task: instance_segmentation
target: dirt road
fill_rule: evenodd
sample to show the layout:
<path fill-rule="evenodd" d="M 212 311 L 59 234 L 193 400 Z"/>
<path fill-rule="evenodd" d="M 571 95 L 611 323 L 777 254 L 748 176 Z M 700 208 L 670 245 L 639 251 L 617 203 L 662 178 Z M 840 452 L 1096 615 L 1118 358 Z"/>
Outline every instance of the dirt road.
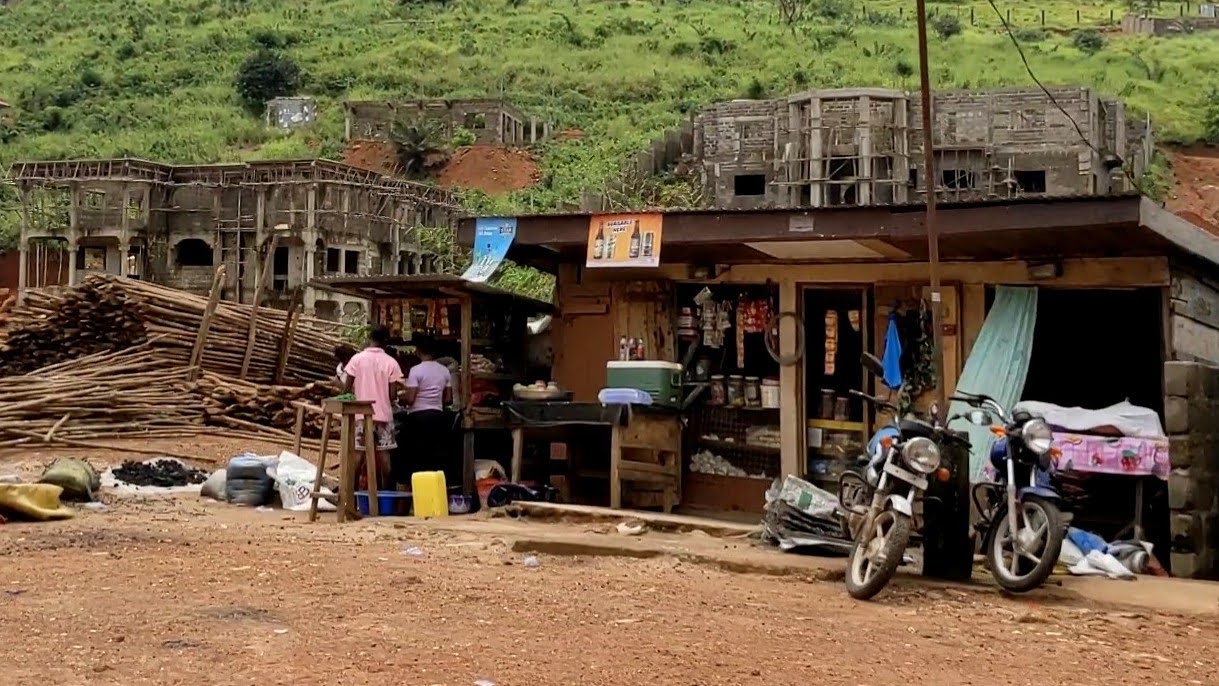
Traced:
<path fill-rule="evenodd" d="M 1214 616 L 1159 614 L 1110 606 L 1005 600 L 989 590 L 931 588 L 905 578 L 873 604 L 849 601 L 839 584 L 733 572 L 667 557 L 640 559 L 540 556 L 540 566 L 530 568 L 495 522 L 449 531 L 399 522 L 315 523 L 278 511 L 261 512 L 188 498 L 169 501 L 112 500 L 108 512 L 87 512 L 65 523 L 0 525 L 0 660 L 8 684 L 368 684 L 469 686 L 483 680 L 502 686 L 589 684 L 760 685 L 790 684 L 873 685 L 1214 684 L 1219 624 Z M 588 525 L 536 524 L 588 536 Z M 708 538 L 702 546 L 727 545 Z M 406 554 L 414 546 L 426 556 Z"/>
<path fill-rule="evenodd" d="M 838 585 L 732 573 L 666 560 L 543 557 L 534 569 L 497 537 L 356 524 L 305 523 L 279 512 L 256 512 L 190 500 L 177 503 L 126 503 L 61 524 L 0 526 L 0 625 L 5 627 L 0 659 L 12 684 L 473 684 L 482 678 L 498 684 L 895 684 L 1213 684 L 1219 623 L 1212 618 L 1133 613 L 1105 607 L 1049 606 L 1009 601 L 985 592 L 929 589 L 907 581 L 875 603 L 849 602 Z M 403 553 L 414 545 L 426 558 Z"/>

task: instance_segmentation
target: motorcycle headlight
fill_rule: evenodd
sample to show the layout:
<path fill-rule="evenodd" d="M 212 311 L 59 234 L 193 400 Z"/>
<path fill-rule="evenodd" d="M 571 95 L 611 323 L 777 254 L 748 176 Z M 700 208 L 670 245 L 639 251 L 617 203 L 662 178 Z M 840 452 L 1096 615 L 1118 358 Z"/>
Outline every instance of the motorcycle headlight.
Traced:
<path fill-rule="evenodd" d="M 928 474 L 936 470 L 940 463 L 940 451 L 933 440 L 923 437 L 917 437 L 910 440 L 903 445 L 901 453 L 903 460 L 911 470 L 923 474 Z"/>
<path fill-rule="evenodd" d="M 1035 454 L 1042 455 L 1048 453 L 1052 445 L 1052 432 L 1049 426 L 1042 418 L 1032 418 L 1025 423 L 1021 431 L 1026 446 Z"/>

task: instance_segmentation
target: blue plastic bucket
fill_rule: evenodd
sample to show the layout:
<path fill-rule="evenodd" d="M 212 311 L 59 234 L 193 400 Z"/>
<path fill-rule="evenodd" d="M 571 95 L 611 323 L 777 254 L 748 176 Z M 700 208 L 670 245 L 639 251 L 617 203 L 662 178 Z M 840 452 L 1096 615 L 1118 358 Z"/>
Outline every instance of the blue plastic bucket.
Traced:
<path fill-rule="evenodd" d="M 378 494 L 378 502 L 379 516 L 409 516 L 411 508 L 411 494 L 403 492 L 381 491 Z M 369 495 L 367 491 L 358 491 L 355 493 L 357 508 L 360 514 L 364 516 L 370 516 Z"/>

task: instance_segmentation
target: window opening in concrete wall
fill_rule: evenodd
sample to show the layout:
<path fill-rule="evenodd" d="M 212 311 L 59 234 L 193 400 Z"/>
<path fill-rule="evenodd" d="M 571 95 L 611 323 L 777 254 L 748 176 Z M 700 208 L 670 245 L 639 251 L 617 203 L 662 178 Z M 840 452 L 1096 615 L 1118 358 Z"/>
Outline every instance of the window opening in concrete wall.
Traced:
<path fill-rule="evenodd" d="M 84 204 L 86 208 L 95 210 L 105 208 L 105 203 L 106 193 L 102 191 L 86 191 L 84 198 L 85 202 Z"/>
<path fill-rule="evenodd" d="M 967 190 L 976 188 L 976 176 L 974 172 L 968 170 L 950 169 L 945 169 L 941 171 L 941 183 L 944 188 L 958 190 Z"/>
<path fill-rule="evenodd" d="M 327 248 L 326 253 L 325 272 L 328 274 L 334 274 L 340 272 L 342 260 L 342 250 L 337 248 Z"/>
<path fill-rule="evenodd" d="M 473 130 L 486 128 L 486 118 L 484 114 L 471 112 L 465 114 L 463 121 L 464 128 Z"/>
<path fill-rule="evenodd" d="M 763 174 L 745 174 L 734 176 L 734 195 L 739 196 L 761 196 L 765 195 L 766 189 L 766 176 Z"/>
<path fill-rule="evenodd" d="M 94 272 L 103 272 L 107 271 L 107 248 L 103 247 L 82 247 L 78 249 L 77 263 L 83 270 Z"/>
<path fill-rule="evenodd" d="M 352 250 L 347 250 L 344 254 L 344 261 L 343 270 L 345 274 L 354 275 L 359 275 L 359 266 L 362 254 L 360 251 Z"/>
<path fill-rule="evenodd" d="M 828 205 L 835 206 L 857 205 L 857 192 L 856 187 L 857 171 L 855 158 L 830 158 L 829 163 L 829 174 L 830 182 L 828 192 Z"/>
<path fill-rule="evenodd" d="M 1013 174 L 1017 189 L 1024 193 L 1045 193 L 1047 189 L 1046 170 L 1015 170 Z"/>
<path fill-rule="evenodd" d="M 213 267 L 213 249 L 204 239 L 190 238 L 178 242 L 175 247 L 175 264 L 179 267 Z"/>

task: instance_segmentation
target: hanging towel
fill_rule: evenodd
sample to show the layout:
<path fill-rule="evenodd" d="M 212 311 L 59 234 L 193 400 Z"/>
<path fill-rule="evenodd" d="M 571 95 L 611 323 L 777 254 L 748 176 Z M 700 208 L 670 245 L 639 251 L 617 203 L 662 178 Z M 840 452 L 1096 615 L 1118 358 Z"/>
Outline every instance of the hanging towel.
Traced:
<path fill-rule="evenodd" d="M 882 362 L 883 372 L 883 382 L 889 389 L 899 389 L 902 384 L 901 362 L 902 354 L 902 347 L 898 327 L 898 317 L 896 309 L 889 314 Z"/>

